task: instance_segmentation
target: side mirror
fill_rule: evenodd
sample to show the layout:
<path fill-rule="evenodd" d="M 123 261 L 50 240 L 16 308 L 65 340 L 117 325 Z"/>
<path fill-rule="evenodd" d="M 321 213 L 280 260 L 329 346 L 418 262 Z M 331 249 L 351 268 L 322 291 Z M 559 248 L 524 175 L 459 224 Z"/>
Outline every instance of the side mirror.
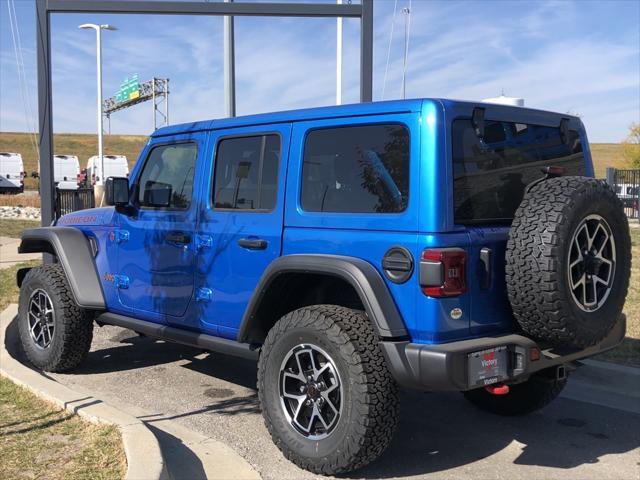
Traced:
<path fill-rule="evenodd" d="M 127 178 L 121 177 L 108 177 L 105 183 L 105 203 L 108 205 L 112 205 L 117 207 L 129 205 L 129 183 Z"/>
<path fill-rule="evenodd" d="M 147 181 L 144 188 L 143 202 L 145 206 L 154 207 L 167 208 L 171 206 L 172 190 L 172 185 L 163 182 Z"/>

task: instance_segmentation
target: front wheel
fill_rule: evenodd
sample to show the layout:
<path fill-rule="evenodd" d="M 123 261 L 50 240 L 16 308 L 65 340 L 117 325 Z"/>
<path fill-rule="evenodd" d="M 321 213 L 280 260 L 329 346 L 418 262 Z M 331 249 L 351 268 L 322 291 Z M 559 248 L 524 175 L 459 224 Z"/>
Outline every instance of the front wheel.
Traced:
<path fill-rule="evenodd" d="M 513 416 L 529 414 L 546 406 L 560 394 L 567 382 L 567 378 L 557 379 L 545 370 L 534 374 L 525 382 L 509 386 L 509 393 L 502 395 L 495 395 L 490 393 L 483 388 L 463 392 L 466 399 L 482 410 L 495 414 L 505 416 Z"/>
<path fill-rule="evenodd" d="M 46 371 L 55 372 L 67 371 L 76 367 L 84 360 L 90 348 L 93 331 L 93 318 L 86 312 L 77 306 L 74 299 L 64 272 L 59 263 L 32 268 L 25 277 L 20 290 L 18 321 L 21 343 L 30 362 L 36 367 Z"/>
<path fill-rule="evenodd" d="M 258 371 L 259 396 L 265 423 L 275 443 L 287 458 L 300 467 L 317 474 L 337 474 L 361 468 L 378 457 L 387 447 L 397 424 L 398 408 L 397 387 L 387 368 L 374 331 L 363 312 L 333 305 L 316 305 L 291 312 L 280 319 L 270 331 L 262 348 Z"/>

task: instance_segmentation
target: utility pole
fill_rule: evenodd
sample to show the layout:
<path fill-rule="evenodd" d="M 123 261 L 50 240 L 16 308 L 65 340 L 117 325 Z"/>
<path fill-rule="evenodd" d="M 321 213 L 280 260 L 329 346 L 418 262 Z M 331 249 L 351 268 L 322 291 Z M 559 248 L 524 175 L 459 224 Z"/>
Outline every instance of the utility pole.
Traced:
<path fill-rule="evenodd" d="M 98 153 L 100 168 L 100 173 L 97 179 L 96 185 L 100 186 L 102 191 L 97 193 L 102 197 L 104 182 L 104 167 L 103 144 L 103 116 L 102 85 L 102 71 L 101 48 L 101 30 L 118 30 L 114 26 L 106 24 L 101 25 L 93 24 L 83 24 L 78 27 L 81 29 L 93 29 L 96 33 L 96 54 L 97 76 L 97 109 L 98 131 Z"/>
<path fill-rule="evenodd" d="M 406 97 L 406 76 L 408 60 L 409 45 L 410 33 L 410 26 L 411 4 L 411 0 L 409 2 L 409 7 L 403 8 L 402 12 L 405 14 L 405 27 L 404 50 L 403 66 L 402 81 L 402 98 L 405 99 Z"/>
<path fill-rule="evenodd" d="M 336 105 L 342 105 L 342 75 L 343 53 L 343 17 L 336 17 L 337 28 L 336 43 L 337 44 L 336 51 Z M 336 0 L 338 5 L 342 5 L 342 0 Z"/>
<path fill-rule="evenodd" d="M 225 106 L 225 113 L 227 117 L 236 117 L 235 75 L 235 49 L 234 26 L 234 17 L 230 15 L 225 15 L 223 26 L 224 46 L 224 84 Z M 225 3 L 232 3 L 234 0 L 225 0 Z"/>

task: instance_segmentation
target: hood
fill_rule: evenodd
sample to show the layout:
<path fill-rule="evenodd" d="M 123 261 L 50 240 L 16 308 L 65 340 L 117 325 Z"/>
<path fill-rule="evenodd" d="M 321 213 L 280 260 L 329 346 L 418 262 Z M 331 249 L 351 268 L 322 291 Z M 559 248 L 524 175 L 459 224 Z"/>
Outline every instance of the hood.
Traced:
<path fill-rule="evenodd" d="M 56 223 L 57 226 L 95 226 L 108 225 L 113 222 L 115 213 L 114 207 L 103 207 L 101 208 L 95 208 L 76 211 L 62 216 Z"/>

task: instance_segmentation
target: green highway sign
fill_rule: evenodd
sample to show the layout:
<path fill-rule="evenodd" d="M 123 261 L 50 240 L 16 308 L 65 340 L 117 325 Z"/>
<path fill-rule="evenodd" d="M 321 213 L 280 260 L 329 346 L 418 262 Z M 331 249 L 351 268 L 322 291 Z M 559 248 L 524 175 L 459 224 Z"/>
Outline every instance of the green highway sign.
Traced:
<path fill-rule="evenodd" d="M 139 97 L 139 86 L 140 88 L 139 78 L 138 74 L 133 74 L 130 78 L 128 77 L 123 81 L 119 89 L 116 93 L 115 96 L 117 103 L 124 103 L 131 100 L 135 99 Z"/>

